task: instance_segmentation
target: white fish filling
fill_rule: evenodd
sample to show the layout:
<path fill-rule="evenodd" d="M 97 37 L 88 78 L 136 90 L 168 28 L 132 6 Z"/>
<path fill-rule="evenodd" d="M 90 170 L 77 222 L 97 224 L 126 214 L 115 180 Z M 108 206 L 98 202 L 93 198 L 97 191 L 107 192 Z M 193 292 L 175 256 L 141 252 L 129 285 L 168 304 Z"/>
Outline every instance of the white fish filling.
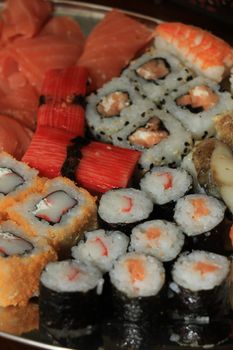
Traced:
<path fill-rule="evenodd" d="M 222 221 L 224 217 L 225 207 L 223 203 L 217 199 L 213 197 L 201 194 L 188 195 L 178 200 L 176 205 L 175 210 L 174 218 L 177 223 L 188 236 L 194 236 L 202 233 L 207 232 L 215 227 Z"/>
<path fill-rule="evenodd" d="M 126 253 L 127 248 L 129 239 L 125 234 L 119 231 L 106 231 L 106 232 L 102 229 L 98 230 L 92 231 L 85 233 L 85 241 L 80 241 L 77 246 L 72 248 L 72 256 L 76 259 L 93 264 L 97 267 L 104 272 L 109 271 L 112 267 L 115 260 L 120 256 Z"/>
<path fill-rule="evenodd" d="M 87 292 L 95 288 L 97 289 L 97 294 L 101 294 L 104 281 L 102 277 L 100 270 L 93 266 L 76 261 L 66 260 L 67 261 L 53 262 L 49 263 L 46 267 L 41 276 L 41 280 L 42 284 L 48 288 L 58 292 Z"/>
<path fill-rule="evenodd" d="M 53 192 L 44 198 L 36 205 L 36 209 L 32 212 L 36 217 L 47 221 L 51 223 L 57 223 L 61 221 L 62 216 L 66 213 L 77 204 L 77 202 L 74 198 L 70 197 L 67 193 L 61 190 L 60 190 Z"/>
<path fill-rule="evenodd" d="M 158 294 L 164 284 L 165 280 L 165 271 L 161 263 L 156 258 L 142 254 L 136 253 L 128 253 L 118 259 L 115 263 L 113 268 L 110 272 L 110 277 L 111 281 L 117 290 L 121 291 L 129 297 L 146 297 L 156 295 Z"/>
<path fill-rule="evenodd" d="M 0 256 L 4 257 L 8 256 L 17 255 L 23 255 L 24 253 L 28 253 L 29 251 L 33 249 L 33 245 L 24 239 L 13 234 L 14 233 L 8 232 L 0 232 Z"/>
<path fill-rule="evenodd" d="M 16 188 L 24 183 L 24 179 L 18 174 L 12 170 L 8 168 L 2 167 L 0 167 L 0 193 L 6 195 L 16 189 Z"/>
<path fill-rule="evenodd" d="M 131 239 L 130 249 L 139 252 L 155 256 L 155 257 L 161 261 L 169 261 L 175 258 L 180 252 L 183 246 L 184 242 L 184 236 L 178 226 L 174 224 L 167 221 L 157 220 L 152 220 L 138 225 L 132 230 Z"/>
<path fill-rule="evenodd" d="M 105 193 L 101 198 L 98 211 L 101 218 L 105 221 L 109 223 L 131 223 L 145 219 L 149 216 L 153 209 L 153 204 L 152 202 L 145 193 L 139 190 L 133 189 L 124 189 L 112 190 Z"/>
<path fill-rule="evenodd" d="M 141 189 L 147 193 L 152 198 L 153 202 L 161 205 L 172 201 L 176 200 L 184 195 L 188 191 L 192 184 L 192 178 L 185 170 L 181 169 L 172 169 L 168 167 L 164 166 L 165 167 L 155 167 L 143 177 L 140 183 Z"/>
<path fill-rule="evenodd" d="M 184 288 L 191 290 L 191 291 L 208 290 L 220 285 L 227 277 L 228 273 L 229 273 L 230 263 L 226 257 L 216 254 L 203 251 L 194 251 L 190 254 L 186 254 L 181 255 L 174 265 L 172 272 L 172 276 L 175 283 Z"/>

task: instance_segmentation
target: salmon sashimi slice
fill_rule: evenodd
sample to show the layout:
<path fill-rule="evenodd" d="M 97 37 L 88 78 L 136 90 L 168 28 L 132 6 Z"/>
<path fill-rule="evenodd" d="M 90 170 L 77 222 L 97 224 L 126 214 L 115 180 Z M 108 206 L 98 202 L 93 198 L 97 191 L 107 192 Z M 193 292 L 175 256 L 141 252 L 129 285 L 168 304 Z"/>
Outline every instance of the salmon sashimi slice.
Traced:
<path fill-rule="evenodd" d="M 119 75 L 121 71 L 135 55 L 139 50 L 146 46 L 146 44 L 152 39 L 151 31 L 142 24 L 128 17 L 121 12 L 116 10 L 113 10 L 107 14 L 103 20 L 95 27 L 87 39 L 84 51 L 78 62 L 79 65 L 87 68 L 91 78 L 91 89 L 93 90 L 99 88 L 106 82 Z"/>
<path fill-rule="evenodd" d="M 52 3 L 48 1 L 44 0 L 7 0 L 5 8 L 2 14 L 3 23 L 2 34 L 2 40 L 5 41 L 16 37 L 21 36 L 28 38 L 32 37 L 38 33 L 45 22 L 51 16 L 52 12 Z"/>
<path fill-rule="evenodd" d="M 16 159 L 20 160 L 26 151 L 31 141 L 32 135 L 29 130 L 25 128 L 16 121 L 10 117 L 1 114 L 0 117 L 0 151 L 4 151 L 10 154 L 16 158 Z"/>
<path fill-rule="evenodd" d="M 232 47 L 221 39 L 206 31 L 200 28 L 180 23 L 160 23 L 155 30 L 155 37 L 156 35 L 155 43 L 158 48 L 166 49 L 173 53 L 178 54 L 182 60 L 199 74 L 201 74 L 217 82 L 219 82 L 228 74 L 230 69 L 233 65 L 233 51 Z"/>
<path fill-rule="evenodd" d="M 20 39 L 14 42 L 15 43 L 11 47 L 12 56 L 17 58 L 18 65 L 20 70 L 28 80 L 30 84 L 40 91 L 45 74 L 48 70 L 55 69 L 62 69 L 71 66 L 75 64 L 82 51 L 82 45 L 79 44 L 78 40 L 67 40 L 66 38 L 52 35 L 47 35 L 30 39 Z"/>

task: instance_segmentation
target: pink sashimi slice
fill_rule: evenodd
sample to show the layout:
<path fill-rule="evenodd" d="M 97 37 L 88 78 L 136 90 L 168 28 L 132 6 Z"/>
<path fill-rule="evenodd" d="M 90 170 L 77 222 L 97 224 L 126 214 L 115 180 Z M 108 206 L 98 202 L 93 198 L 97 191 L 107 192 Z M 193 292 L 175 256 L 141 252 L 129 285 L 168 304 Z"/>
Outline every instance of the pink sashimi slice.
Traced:
<path fill-rule="evenodd" d="M 147 45 L 152 38 L 152 34 L 150 30 L 142 24 L 125 15 L 121 11 L 113 10 L 107 14 L 103 20 L 95 27 L 87 39 L 84 51 L 78 62 L 78 65 L 86 67 L 89 72 L 92 81 L 91 88 L 93 90 L 102 86 L 106 82 L 119 75 L 121 71 L 135 55 L 138 51 Z"/>
<path fill-rule="evenodd" d="M 4 151 L 10 154 L 16 158 L 16 159 L 21 160 L 21 159 L 28 147 L 31 141 L 32 134 L 29 130 L 25 128 L 16 121 L 10 117 L 4 115 L 0 115 L 0 151 Z"/>
<path fill-rule="evenodd" d="M 3 22 L 2 36 L 2 40 L 5 41 L 14 38 L 18 36 L 22 36 L 28 38 L 32 37 L 38 33 L 45 22 L 51 16 L 52 12 L 52 3 L 46 0 L 7 0 L 5 8 L 2 14 Z"/>

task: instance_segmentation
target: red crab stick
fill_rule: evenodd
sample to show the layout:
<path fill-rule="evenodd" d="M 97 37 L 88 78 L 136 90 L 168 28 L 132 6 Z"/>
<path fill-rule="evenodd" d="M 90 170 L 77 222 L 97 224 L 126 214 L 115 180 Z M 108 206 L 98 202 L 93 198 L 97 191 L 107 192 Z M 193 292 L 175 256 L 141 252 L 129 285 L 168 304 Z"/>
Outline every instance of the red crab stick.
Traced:
<path fill-rule="evenodd" d="M 85 125 L 85 121 L 84 110 L 82 106 L 74 106 L 74 105 L 63 107 L 62 105 L 58 106 L 48 105 L 44 105 L 40 106 L 38 113 L 37 122 L 38 126 L 48 126 L 54 128 L 58 128 L 68 132 L 71 132 L 78 136 L 84 137 Z"/>
<path fill-rule="evenodd" d="M 127 187 L 131 179 L 132 174 L 140 157 L 141 153 L 134 150 L 125 149 L 94 141 L 81 149 L 82 157 L 75 173 L 76 179 L 79 185 L 84 187 L 93 192 L 102 193 L 114 188 L 120 188 Z"/>
<path fill-rule="evenodd" d="M 75 136 L 73 133 L 69 133 L 60 129 L 50 127 L 46 127 L 40 126 L 37 130 L 33 137 L 31 144 L 24 156 L 22 160 L 28 164 L 32 167 L 38 169 L 41 175 L 50 178 L 52 178 L 60 175 L 62 166 L 65 160 L 66 156 L 66 149 L 71 139 Z"/>
<path fill-rule="evenodd" d="M 79 104 L 79 98 L 86 96 L 86 89 L 88 76 L 87 71 L 84 67 L 74 66 L 64 69 L 54 69 L 47 72 L 43 83 L 41 92 L 42 98 L 41 102 L 50 103 L 58 103 L 62 102 L 64 104 Z M 44 97 L 45 101 L 42 101 Z"/>

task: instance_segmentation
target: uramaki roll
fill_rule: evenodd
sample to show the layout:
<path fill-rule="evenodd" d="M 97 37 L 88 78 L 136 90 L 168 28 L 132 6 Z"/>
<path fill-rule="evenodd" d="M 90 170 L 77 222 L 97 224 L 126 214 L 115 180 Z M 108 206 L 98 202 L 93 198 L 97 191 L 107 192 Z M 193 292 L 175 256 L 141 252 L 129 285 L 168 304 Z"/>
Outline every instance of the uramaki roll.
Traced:
<path fill-rule="evenodd" d="M 43 269 L 48 262 L 56 260 L 57 256 L 53 248 L 49 246 L 45 240 L 41 238 L 37 238 L 29 237 L 21 227 L 10 221 L 5 221 L 0 226 L 0 306 L 6 307 L 11 305 L 16 306 L 26 305 L 29 299 L 38 293 L 40 275 Z"/>

